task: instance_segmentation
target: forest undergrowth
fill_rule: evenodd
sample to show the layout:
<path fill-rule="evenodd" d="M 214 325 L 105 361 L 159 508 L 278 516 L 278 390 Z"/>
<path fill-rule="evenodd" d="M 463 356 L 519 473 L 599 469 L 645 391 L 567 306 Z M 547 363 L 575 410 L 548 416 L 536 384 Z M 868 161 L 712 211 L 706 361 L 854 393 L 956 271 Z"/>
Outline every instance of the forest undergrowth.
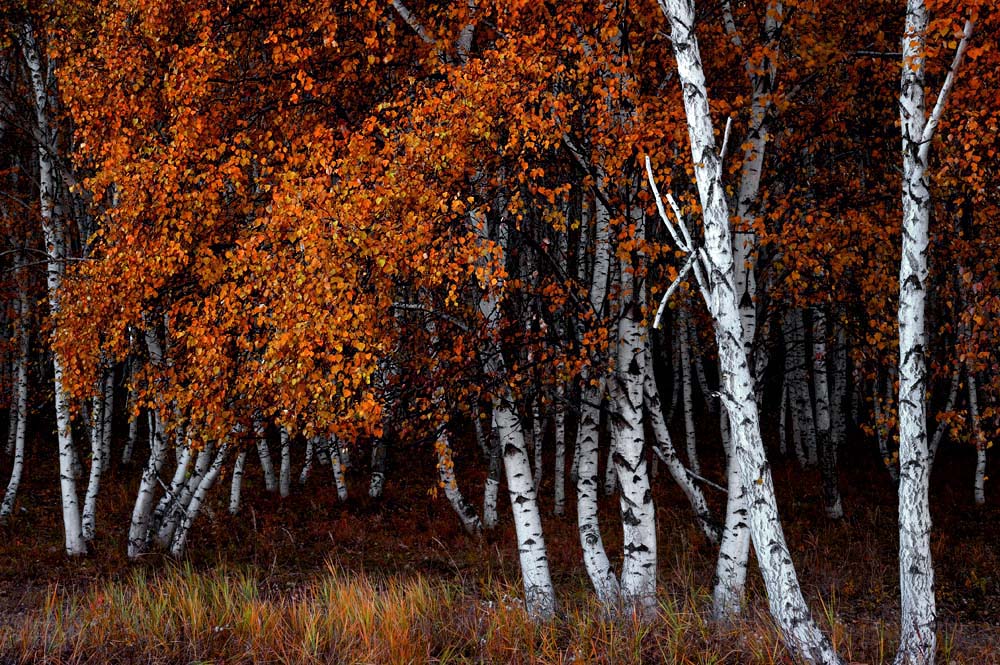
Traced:
<path fill-rule="evenodd" d="M 0 553 L 0 663 L 126 663 L 792 663 L 767 612 L 760 578 L 752 576 L 743 620 L 722 630 L 709 621 L 715 548 L 700 535 L 670 477 L 661 473 L 655 486 L 660 549 L 658 614 L 645 625 L 628 616 L 605 617 L 588 589 L 573 519 L 548 520 L 545 531 L 561 606 L 554 622 L 535 625 L 523 609 L 510 520 L 478 539 L 467 537 L 443 497 L 435 497 L 432 466 L 387 489 L 382 501 L 359 497 L 339 504 L 327 470 L 310 478 L 310 489 L 282 501 L 264 492 L 259 478 L 247 478 L 247 504 L 236 518 L 218 505 L 193 536 L 192 557 L 179 562 L 157 554 L 129 564 L 124 555 L 126 534 L 109 529 L 86 560 L 69 561 L 63 556 L 58 516 L 55 479 L 36 478 L 19 514 L 3 530 Z M 894 492 L 889 477 L 866 472 L 875 465 L 850 463 L 857 450 L 845 457 L 844 473 L 851 475 L 845 520 L 831 521 L 824 516 L 817 471 L 801 471 L 792 459 L 775 463 L 776 485 L 793 553 L 812 609 L 840 652 L 852 663 L 891 663 L 898 634 L 898 592 Z M 975 508 L 958 475 L 970 465 L 960 451 L 950 451 L 936 471 L 934 492 L 940 663 L 1000 663 L 1000 556 L 994 534 L 981 526 L 998 518 L 994 500 Z M 108 522 L 122 524 L 131 487 L 117 482 L 103 500 Z M 605 543 L 620 557 L 621 534 L 614 526 L 615 499 L 603 499 Z M 707 474 L 719 475 L 721 460 L 707 458 Z M 470 496 L 480 491 L 483 479 L 471 473 Z M 362 488 L 365 480 L 359 468 L 352 488 Z M 416 451 L 400 450 L 398 455 L 426 459 Z"/>

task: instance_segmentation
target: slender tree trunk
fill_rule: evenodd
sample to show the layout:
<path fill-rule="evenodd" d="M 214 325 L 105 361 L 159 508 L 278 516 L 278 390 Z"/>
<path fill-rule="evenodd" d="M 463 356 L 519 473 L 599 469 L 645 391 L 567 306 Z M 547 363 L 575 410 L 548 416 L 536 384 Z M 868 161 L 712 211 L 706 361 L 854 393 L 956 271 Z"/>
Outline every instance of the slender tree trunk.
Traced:
<path fill-rule="evenodd" d="M 737 295 L 733 283 L 733 261 L 728 208 L 722 183 L 722 166 L 716 149 L 702 63 L 694 30 L 695 16 L 693 0 L 660 0 L 660 6 L 670 20 L 672 44 L 677 63 L 687 120 L 695 178 L 699 192 L 704 223 L 704 249 L 697 250 L 703 261 L 705 302 L 715 323 L 722 375 L 722 396 L 732 427 L 733 464 L 739 471 L 746 494 L 750 529 L 772 613 L 793 655 L 810 662 L 839 664 L 843 662 L 814 623 L 801 591 L 779 520 L 772 479 L 760 434 L 759 417 L 751 373 L 744 345 Z"/>
<path fill-rule="evenodd" d="M 277 491 L 278 487 L 277 479 L 272 459 L 264 430 L 263 424 L 258 421 L 254 423 L 254 432 L 257 439 L 257 450 L 263 473 L 266 491 L 271 492 Z"/>
<path fill-rule="evenodd" d="M 566 470 L 566 452 L 565 447 L 566 431 L 565 424 L 566 420 L 565 401 L 565 387 L 561 384 L 558 389 L 558 396 L 555 415 L 555 453 L 553 477 L 554 481 L 554 515 L 561 516 L 565 514 L 565 506 L 566 484 L 565 480 Z"/>
<path fill-rule="evenodd" d="M 459 519 L 467 533 L 471 535 L 480 535 L 482 528 L 482 523 L 475 509 L 467 502 L 458 486 L 454 466 L 453 452 L 449 443 L 447 434 L 442 427 L 435 445 L 435 450 L 437 457 L 437 467 L 439 482 L 445 493 L 446 497 Z"/>
<path fill-rule="evenodd" d="M 385 474 L 386 444 L 384 436 L 380 436 L 375 439 L 372 448 L 371 475 L 369 487 L 369 497 L 376 499 L 381 497 L 383 493 L 385 484 Z"/>
<path fill-rule="evenodd" d="M 721 536 L 721 530 L 717 521 L 709 508 L 702 492 L 678 458 L 668 431 L 667 422 L 663 413 L 661 400 L 652 371 L 652 354 L 647 341 L 647 372 L 644 381 L 644 398 L 656 444 L 652 447 L 657 457 L 663 461 L 672 477 L 687 497 L 701 529 L 710 543 L 719 543 Z"/>
<path fill-rule="evenodd" d="M 487 438 L 489 453 L 489 469 L 484 491 L 483 523 L 486 528 L 491 529 L 498 524 L 497 503 L 499 492 L 501 475 L 503 471 L 503 463 L 499 441 L 491 433 Z M 492 430 L 496 432 L 495 423 Z"/>
<path fill-rule="evenodd" d="M 97 500 L 99 493 L 101 480 L 106 462 L 106 450 L 104 432 L 104 410 L 105 406 L 104 391 L 105 382 L 103 378 L 98 381 L 97 387 L 99 391 L 91 400 L 90 436 L 91 440 L 91 467 L 82 516 L 82 534 L 85 541 L 92 541 L 96 534 L 96 522 Z"/>
<path fill-rule="evenodd" d="M 314 461 L 315 455 L 315 451 L 314 438 L 308 438 L 306 443 L 305 458 L 298 479 L 299 485 L 305 485 L 310 475 Z"/>
<path fill-rule="evenodd" d="M 693 396 L 691 376 L 692 366 L 688 336 L 687 325 L 682 325 L 678 333 L 680 349 L 680 372 L 682 376 L 682 395 L 686 444 L 686 449 L 688 465 L 694 473 L 701 475 L 701 470 L 697 454 L 696 439 L 693 410 Z"/>
<path fill-rule="evenodd" d="M 977 385 L 974 371 L 972 367 L 967 367 L 967 381 L 970 416 L 977 457 L 974 485 L 974 496 L 976 505 L 981 505 L 985 503 L 986 456 L 987 444 L 981 424 L 980 419 Z"/>
<path fill-rule="evenodd" d="M 231 482 L 230 497 L 228 509 L 230 514 L 235 515 L 238 513 L 241 505 L 241 493 L 247 455 L 247 451 L 240 451 L 234 464 L 233 474 Z"/>
<path fill-rule="evenodd" d="M 922 0 L 908 0 L 902 46 L 902 67 L 899 105 L 902 140 L 903 179 L 902 192 L 903 214 L 898 318 L 899 330 L 899 388 L 898 413 L 900 439 L 899 528 L 899 560 L 901 599 L 901 637 L 896 659 L 897 665 L 933 665 L 936 649 L 936 617 L 933 567 L 930 543 L 931 523 L 929 500 L 930 457 L 928 447 L 926 408 L 927 373 L 924 352 L 927 345 L 925 318 L 928 272 L 927 260 L 931 203 L 927 165 L 931 141 L 972 32 L 972 23 L 966 22 L 964 34 L 930 119 L 925 118 L 924 91 L 926 35 L 930 16 Z"/>
<path fill-rule="evenodd" d="M 286 498 L 290 494 L 291 474 L 291 458 L 289 436 L 286 429 L 283 426 L 280 430 L 281 459 L 279 477 L 279 494 L 282 498 Z"/>
<path fill-rule="evenodd" d="M 211 465 L 200 478 L 196 488 L 190 500 L 186 506 L 170 545 L 171 555 L 178 558 L 183 555 L 190 529 L 199 513 L 203 504 L 208 491 L 213 487 L 219 475 L 227 453 L 227 447 L 224 443 L 215 454 Z"/>
<path fill-rule="evenodd" d="M 813 374 L 816 409 L 816 425 L 825 508 L 827 516 L 833 519 L 839 519 L 844 516 L 838 482 L 837 459 L 837 448 L 832 433 L 832 424 L 826 355 L 826 316 L 822 308 L 813 308 Z"/>
<path fill-rule="evenodd" d="M 346 465 L 343 460 L 343 449 L 339 440 L 335 437 L 331 437 L 326 440 L 326 449 L 329 456 L 330 462 L 332 468 L 339 499 L 341 501 L 346 501 L 348 497 L 348 490 L 346 482 Z"/>
<path fill-rule="evenodd" d="M 29 74 L 33 97 L 37 131 L 47 144 L 38 146 L 39 176 L 41 217 L 47 256 L 47 289 L 50 314 L 55 317 L 59 310 L 59 292 L 65 269 L 66 244 L 64 223 L 55 212 L 57 171 L 55 167 L 55 155 L 50 155 L 48 146 L 57 144 L 49 123 L 50 109 L 53 101 L 49 95 L 50 84 L 54 77 L 53 61 L 49 60 L 47 69 L 43 69 L 40 50 L 30 26 L 26 25 L 21 28 L 20 41 Z M 66 553 L 71 556 L 86 554 L 86 545 L 83 537 L 79 503 L 73 467 L 74 450 L 69 403 L 64 388 L 62 360 L 56 352 L 52 356 L 56 419 L 59 447 L 60 483 Z"/>
<path fill-rule="evenodd" d="M 952 373 L 948 394 L 944 408 L 940 411 L 943 413 L 949 413 L 953 411 L 957 399 L 961 381 L 961 368 L 956 368 Z M 945 420 L 939 420 L 934 432 L 929 448 L 929 459 L 932 465 L 934 461 L 944 434 L 948 431 L 948 422 Z"/>
<path fill-rule="evenodd" d="M 522 423 L 515 409 L 513 396 L 505 382 L 507 372 L 501 348 L 497 342 L 489 342 L 483 354 L 486 373 L 500 380 L 500 388 L 493 398 L 493 412 L 500 443 L 517 538 L 521 571 L 525 590 L 525 602 L 528 613 L 535 618 L 547 620 L 554 615 L 556 607 L 555 593 L 551 578 L 541 520 Z M 488 291 L 480 300 L 480 311 L 490 331 L 497 331 L 501 313 L 496 295 Z M 507 253 L 507 229 L 504 221 L 498 225 L 498 241 L 496 245 L 503 261 Z M 478 233 L 483 234 L 486 229 L 480 228 Z"/>
<path fill-rule="evenodd" d="M 14 457 L 10 479 L 0 509 L 0 522 L 7 520 L 12 514 L 23 472 L 25 457 L 25 439 L 27 419 L 28 369 L 30 347 L 28 319 L 29 303 L 25 282 L 23 253 L 19 253 L 17 260 L 18 300 L 17 301 L 17 324 L 15 328 L 17 339 L 17 353 L 13 379 L 14 383 L 13 416 L 10 426 L 13 434 L 13 451 Z"/>
<path fill-rule="evenodd" d="M 645 436 L 642 418 L 644 383 L 647 374 L 644 330 L 640 323 L 644 292 L 633 271 L 636 266 L 620 261 L 620 277 L 623 312 L 619 319 L 616 371 L 618 383 L 614 384 L 612 392 L 619 411 L 612 419 L 614 434 L 614 462 L 620 488 L 619 497 L 624 535 L 624 555 L 621 578 L 621 594 L 624 601 L 635 606 L 643 618 L 651 619 L 656 607 L 656 574 L 657 552 L 655 514 L 644 447 Z M 644 237 L 642 213 L 632 215 L 639 237 Z"/>
<path fill-rule="evenodd" d="M 150 456 L 143 472 L 137 497 L 130 522 L 128 547 L 128 557 L 134 560 L 146 552 L 150 533 L 150 519 L 153 506 L 154 495 L 159 478 L 159 474 L 166 456 L 166 440 L 161 423 L 155 411 L 148 411 L 149 425 Z"/>
<path fill-rule="evenodd" d="M 809 374 L 806 359 L 806 345 L 804 333 L 804 324 L 801 310 L 794 310 L 785 316 L 784 336 L 786 344 L 786 376 L 789 382 L 789 392 L 795 426 L 800 433 L 808 466 L 815 466 L 818 461 L 818 449 L 816 427 L 813 409 L 813 403 L 809 388 Z"/>

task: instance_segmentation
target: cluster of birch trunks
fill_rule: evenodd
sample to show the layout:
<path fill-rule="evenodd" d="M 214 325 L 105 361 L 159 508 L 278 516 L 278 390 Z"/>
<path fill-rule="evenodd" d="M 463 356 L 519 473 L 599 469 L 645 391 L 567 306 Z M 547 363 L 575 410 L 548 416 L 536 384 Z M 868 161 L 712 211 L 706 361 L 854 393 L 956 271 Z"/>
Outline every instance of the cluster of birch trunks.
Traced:
<path fill-rule="evenodd" d="M 757 240 L 751 231 L 733 232 L 729 218 L 752 219 L 759 195 L 777 56 L 762 69 L 748 67 L 753 111 L 734 200 L 727 199 L 723 165 L 728 141 L 717 142 L 695 28 L 694 0 L 659 0 L 669 20 L 702 219 L 686 219 L 670 192 L 659 192 L 657 170 L 672 167 L 647 160 L 628 200 L 641 190 L 653 191 L 660 217 L 649 219 L 639 207 L 626 211 L 629 229 L 644 238 L 647 224 L 663 224 L 686 259 L 677 283 L 687 279 L 691 289 L 670 288 L 652 322 L 640 314 L 649 297 L 628 253 L 619 252 L 600 163 L 566 136 L 565 145 L 593 180 L 580 205 L 581 249 L 570 252 L 568 232 L 555 256 L 588 257 L 555 267 L 588 285 L 587 304 L 600 319 L 613 320 L 613 372 L 592 367 L 549 394 L 514 395 L 508 386 L 493 391 L 492 402 L 475 406 L 472 427 L 488 473 L 482 499 L 473 501 L 455 468 L 457 424 L 440 422 L 432 436 L 440 487 L 470 535 L 497 525 L 499 491 L 505 485 L 513 515 L 527 610 L 541 620 L 554 616 L 558 603 L 550 577 L 539 495 L 550 490 L 553 513 L 562 517 L 574 492 L 583 562 L 597 598 L 611 612 L 626 610 L 653 618 L 657 605 L 657 537 L 652 489 L 654 467 L 662 466 L 682 491 L 705 538 L 719 546 L 713 601 L 716 620 L 733 621 L 742 610 L 751 543 L 762 574 L 773 616 L 790 650 L 807 663 L 840 663 L 838 654 L 810 616 L 782 530 L 760 424 L 765 380 L 778 377 L 776 454 L 789 455 L 821 473 L 826 512 L 832 520 L 845 515 L 838 482 L 838 450 L 862 422 L 873 424 L 889 481 L 898 484 L 902 614 L 898 663 L 933 663 L 936 645 L 928 486 L 932 463 L 948 429 L 928 415 L 925 318 L 929 198 L 926 167 L 930 145 L 973 27 L 970 23 L 930 114 L 925 107 L 922 46 L 928 19 L 922 0 L 908 0 L 900 98 L 904 217 L 898 322 L 901 361 L 873 381 L 850 363 L 848 334 L 822 305 L 761 316 L 754 270 Z M 97 509 L 102 476 L 115 462 L 142 470 L 128 532 L 128 555 L 134 559 L 156 547 L 182 556 L 192 528 L 222 477 L 229 481 L 228 511 L 240 512 L 244 477 L 260 472 L 266 491 L 288 496 L 294 483 L 305 484 L 315 466 L 329 470 L 341 501 L 348 499 L 347 468 L 370 456 L 370 498 L 391 490 L 391 440 L 345 441 L 329 436 L 299 438 L 259 417 L 248 432 L 235 427 L 230 439 L 195 448 L 183 427 L 171 427 L 155 409 L 135 410 L 129 389 L 132 364 L 109 364 L 78 424 L 71 423 L 60 356 L 51 353 L 39 374 L 52 383 L 66 553 L 83 555 L 101 525 Z M 56 313 L 66 262 L 69 183 L 49 147 L 58 143 L 49 95 L 53 61 L 43 58 L 30 26 L 16 36 L 31 91 L 38 150 L 28 169 L 38 178 L 45 251 L 47 308 Z M 20 251 L 15 264 L 18 290 L 8 331 L 10 355 L 4 367 L 11 390 L 7 452 L 12 470 L 0 517 L 11 516 L 24 469 L 32 353 L 44 340 L 31 340 L 28 256 Z M 960 365 L 936 404 L 943 413 L 965 407 L 977 442 L 982 438 L 975 370 Z M 615 570 L 602 541 L 598 510 L 599 495 L 618 496 L 624 538 L 621 570 Z M 503 215 L 470 216 L 469 223 L 506 263 L 517 240 Z M 400 302 L 397 314 L 435 336 L 454 323 L 423 307 Z M 167 322 L 139 333 L 146 363 L 168 363 Z M 698 456 L 719 434 L 728 464 L 723 487 L 710 480 Z M 498 340 L 504 314 L 493 290 L 488 290 L 475 307 L 490 339 Z M 509 352 L 493 341 L 480 350 L 485 374 L 501 378 L 508 373 Z M 975 502 L 984 502 L 986 446 L 980 441 L 973 478 Z M 775 50 L 784 10 L 774 2 L 762 25 Z M 417 15 L 397 0 L 394 10 L 423 39 L 429 39 Z M 726 491 L 724 514 L 712 513 L 705 491 Z M 461 32 L 456 50 L 464 58 L 471 45 L 471 30 Z M 713 435 L 698 441 L 696 424 L 712 423 Z M 886 422 L 896 412 L 898 451 Z M 381 363 L 386 376 L 400 372 L 390 357 Z M 118 437 L 112 424 L 128 424 Z M 670 431 L 683 433 L 676 446 Z"/>

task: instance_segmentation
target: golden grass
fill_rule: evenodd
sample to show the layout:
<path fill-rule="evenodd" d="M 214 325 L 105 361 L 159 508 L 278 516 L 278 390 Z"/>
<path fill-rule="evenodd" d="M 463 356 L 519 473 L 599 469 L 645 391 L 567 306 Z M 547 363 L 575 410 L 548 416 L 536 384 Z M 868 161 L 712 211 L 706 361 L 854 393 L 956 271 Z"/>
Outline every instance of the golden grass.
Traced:
<path fill-rule="evenodd" d="M 423 576 L 380 578 L 348 573 L 331 564 L 319 578 L 296 585 L 271 585 L 249 569 L 218 569 L 202 573 L 183 563 L 151 575 L 139 569 L 122 581 L 101 583 L 75 597 L 59 585 L 50 585 L 44 603 L 19 626 L 0 628 L 0 662 L 95 663 L 343 663 L 357 664 L 462 663 L 612 664 L 667 663 L 693 665 L 790 662 L 768 618 L 755 610 L 745 622 L 722 631 L 707 620 L 704 590 L 661 597 L 657 618 L 643 625 L 629 616 L 610 618 L 586 597 L 565 603 L 556 621 L 540 625 L 531 621 L 517 599 L 520 590 L 504 582 L 491 582 L 474 592 L 453 583 L 431 581 Z M 874 625 L 870 636 L 854 635 L 869 644 L 870 663 L 892 658 L 893 631 Z M 822 616 L 842 653 L 852 660 L 853 644 L 831 605 Z M 944 651 L 954 636 L 944 635 Z"/>

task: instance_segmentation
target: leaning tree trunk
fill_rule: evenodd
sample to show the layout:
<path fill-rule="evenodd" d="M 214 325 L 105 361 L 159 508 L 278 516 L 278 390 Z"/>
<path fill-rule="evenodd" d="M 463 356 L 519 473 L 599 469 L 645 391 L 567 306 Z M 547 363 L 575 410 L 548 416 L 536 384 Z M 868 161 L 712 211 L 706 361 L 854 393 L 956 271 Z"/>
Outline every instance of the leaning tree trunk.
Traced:
<path fill-rule="evenodd" d="M 137 558 L 146 551 L 150 529 L 150 521 L 154 496 L 159 478 L 159 474 L 166 456 L 166 441 L 162 426 L 155 411 L 149 411 L 149 426 L 150 455 L 140 481 L 140 485 L 129 528 L 128 556 L 131 560 Z"/>
<path fill-rule="evenodd" d="M 699 253 L 702 263 L 705 302 L 715 323 L 722 375 L 721 394 L 731 422 L 733 463 L 738 469 L 746 491 L 749 525 L 772 615 L 792 653 L 808 662 L 839 663 L 843 662 L 814 622 L 801 591 L 779 520 L 772 478 L 760 434 L 759 417 L 751 373 L 744 345 L 737 298 L 733 283 L 734 270 L 728 206 L 722 181 L 722 165 L 716 149 L 703 68 L 694 29 L 695 11 L 693 0 L 660 0 L 660 5 L 670 21 L 672 43 L 682 90 L 695 175 L 704 222 L 704 248 L 690 248 Z"/>
<path fill-rule="evenodd" d="M 721 532 L 718 524 L 711 512 L 701 490 L 678 458 L 668 431 L 667 424 L 662 408 L 661 400 L 653 373 L 652 353 L 647 340 L 647 369 L 644 381 L 644 399 L 650 419 L 650 424 L 655 438 L 654 453 L 663 461 L 672 477 L 684 493 L 692 507 L 700 528 L 711 543 L 718 543 L 721 537 Z"/>
<path fill-rule="evenodd" d="M 192 495 L 190 500 L 185 507 L 171 542 L 170 549 L 171 555 L 178 558 L 183 555 L 190 529 L 199 513 L 209 490 L 213 487 L 219 475 L 227 453 L 227 447 L 224 443 L 215 454 L 212 464 L 200 478 L 196 488 Z"/>
<path fill-rule="evenodd" d="M 435 445 L 435 451 L 437 458 L 437 467 L 439 482 L 444 492 L 446 497 L 467 533 L 471 535 L 480 535 L 482 528 L 482 523 L 476 511 L 465 498 L 458 485 L 454 467 L 454 455 L 444 427 L 442 426 Z"/>

